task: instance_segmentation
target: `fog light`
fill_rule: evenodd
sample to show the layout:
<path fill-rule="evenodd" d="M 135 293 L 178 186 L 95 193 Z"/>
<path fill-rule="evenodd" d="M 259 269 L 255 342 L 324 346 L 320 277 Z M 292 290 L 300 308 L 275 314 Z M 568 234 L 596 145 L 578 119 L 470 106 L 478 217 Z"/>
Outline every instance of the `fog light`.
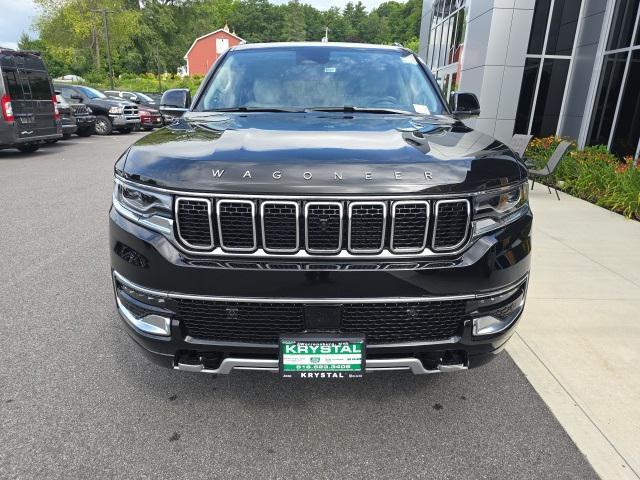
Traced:
<path fill-rule="evenodd" d="M 147 314 L 143 316 L 138 316 L 131 311 L 118 297 L 117 300 L 117 305 L 120 312 L 127 323 L 136 329 L 148 334 L 166 336 L 170 336 L 170 330 L 171 318 L 155 314 Z"/>
<path fill-rule="evenodd" d="M 515 321 L 523 310 L 525 299 L 524 291 L 513 301 L 501 307 L 482 316 L 473 319 L 473 328 L 472 332 L 474 336 L 483 336 L 497 334 L 509 328 Z"/>

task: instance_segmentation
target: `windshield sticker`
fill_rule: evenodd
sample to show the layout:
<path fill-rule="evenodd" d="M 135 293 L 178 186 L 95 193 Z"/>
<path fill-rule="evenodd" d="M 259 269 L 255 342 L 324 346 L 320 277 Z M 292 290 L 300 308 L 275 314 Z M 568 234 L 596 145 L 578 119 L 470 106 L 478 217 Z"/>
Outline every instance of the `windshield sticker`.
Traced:
<path fill-rule="evenodd" d="M 325 73 L 334 73 L 336 72 L 336 68 L 334 67 L 325 67 L 324 70 Z"/>
<path fill-rule="evenodd" d="M 413 107 L 416 113 L 424 114 L 428 114 L 430 113 L 428 108 L 426 105 L 418 104 L 413 104 Z"/>

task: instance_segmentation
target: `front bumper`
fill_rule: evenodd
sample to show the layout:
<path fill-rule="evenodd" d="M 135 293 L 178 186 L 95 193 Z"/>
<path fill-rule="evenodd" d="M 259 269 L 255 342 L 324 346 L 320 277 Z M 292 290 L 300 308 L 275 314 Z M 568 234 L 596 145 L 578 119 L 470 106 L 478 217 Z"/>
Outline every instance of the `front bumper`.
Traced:
<path fill-rule="evenodd" d="M 94 115 L 82 115 L 80 116 L 76 116 L 75 118 L 77 127 L 80 128 L 90 128 L 95 126 L 96 119 Z"/>
<path fill-rule="evenodd" d="M 135 126 L 140 124 L 140 117 L 137 115 L 114 115 L 110 114 L 109 117 L 111 119 L 113 127 Z"/>
<path fill-rule="evenodd" d="M 163 126 L 163 118 L 160 116 L 142 116 L 141 119 L 141 126 L 145 127 L 158 128 L 162 126 Z"/>
<path fill-rule="evenodd" d="M 76 132 L 78 128 L 76 124 L 74 123 L 66 123 L 62 125 L 62 131 L 63 135 L 68 135 L 72 134 Z"/>
<path fill-rule="evenodd" d="M 384 263 L 377 270 L 359 269 L 358 264 L 336 269 L 331 261 L 303 264 L 295 271 L 274 269 L 267 261 L 200 261 L 179 251 L 162 235 L 139 226 L 112 209 L 110 213 L 110 240 L 111 260 L 115 288 L 122 284 L 137 291 L 166 298 L 191 297 L 213 301 L 219 300 L 254 301 L 342 304 L 365 301 L 423 302 L 463 298 L 468 300 L 469 316 L 459 334 L 445 340 L 403 343 L 369 343 L 366 350 L 367 371 L 406 370 L 416 373 L 434 373 L 480 366 L 500 351 L 513 332 L 524 306 L 530 261 L 530 237 L 532 217 L 530 213 L 513 223 L 474 242 L 461 254 L 458 262 L 448 262 L 445 268 L 439 259 L 413 263 Z M 129 333 L 153 361 L 164 366 L 181 370 L 223 374 L 236 369 L 277 370 L 278 343 L 223 342 L 199 339 L 189 335 L 179 319 L 169 313 L 148 318 L 152 328 L 135 322 L 145 318 L 138 317 L 121 302 L 116 288 L 118 308 Z M 490 307 L 513 298 L 521 294 L 521 302 L 502 328 L 482 336 L 474 335 L 481 325 L 474 320 Z M 169 335 L 150 333 L 155 328 L 165 328 Z"/>

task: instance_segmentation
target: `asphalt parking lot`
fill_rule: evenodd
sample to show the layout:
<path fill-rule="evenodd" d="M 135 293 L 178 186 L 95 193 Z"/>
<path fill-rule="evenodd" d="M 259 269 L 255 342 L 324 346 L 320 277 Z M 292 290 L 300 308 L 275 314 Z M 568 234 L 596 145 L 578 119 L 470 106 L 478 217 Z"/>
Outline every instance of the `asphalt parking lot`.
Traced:
<path fill-rule="evenodd" d="M 246 372 L 216 378 L 161 369 L 149 363 L 129 339 L 117 315 L 111 290 L 107 244 L 107 212 L 110 204 L 112 165 L 119 154 L 141 134 L 77 138 L 26 155 L 10 150 L 0 151 L 0 290 L 0 478 L 296 478 L 300 477 L 435 478 L 596 478 L 594 471 L 506 353 L 482 369 L 419 378 L 404 374 L 373 374 L 355 383 L 295 383 L 282 381 L 276 375 Z"/>

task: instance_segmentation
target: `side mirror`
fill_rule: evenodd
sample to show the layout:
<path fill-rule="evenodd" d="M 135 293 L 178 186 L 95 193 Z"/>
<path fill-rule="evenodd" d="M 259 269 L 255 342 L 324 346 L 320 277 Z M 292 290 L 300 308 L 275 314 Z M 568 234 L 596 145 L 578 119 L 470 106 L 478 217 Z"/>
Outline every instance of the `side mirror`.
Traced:
<path fill-rule="evenodd" d="M 458 118 L 466 118 L 480 115 L 480 105 L 476 95 L 472 93 L 453 93 L 450 102 L 450 107 L 454 116 Z"/>
<path fill-rule="evenodd" d="M 84 101 L 83 100 L 82 96 L 81 96 L 77 94 L 73 94 L 69 96 L 71 97 L 70 98 L 74 100 L 78 100 L 80 102 Z"/>
<path fill-rule="evenodd" d="M 161 99 L 159 108 L 160 112 L 169 116 L 178 117 L 182 116 L 189 108 L 191 104 L 191 97 L 189 89 L 171 89 L 164 92 Z"/>
<path fill-rule="evenodd" d="M 135 96 L 132 96 L 128 99 L 132 102 L 138 104 L 140 103 L 140 99 L 139 98 Z"/>

